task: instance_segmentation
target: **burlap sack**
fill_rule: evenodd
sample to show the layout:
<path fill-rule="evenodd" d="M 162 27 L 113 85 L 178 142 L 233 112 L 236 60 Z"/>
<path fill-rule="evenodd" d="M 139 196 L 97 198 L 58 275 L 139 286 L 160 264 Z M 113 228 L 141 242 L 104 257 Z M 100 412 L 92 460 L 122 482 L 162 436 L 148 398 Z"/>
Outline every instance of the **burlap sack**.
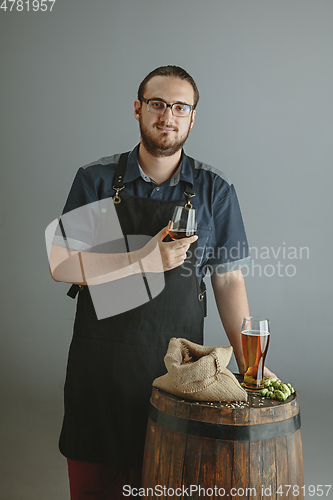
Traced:
<path fill-rule="evenodd" d="M 185 399 L 201 401 L 247 401 L 248 397 L 246 392 L 240 385 L 236 378 L 226 367 L 230 360 L 233 350 L 232 346 L 222 347 L 212 347 L 202 346 L 181 338 L 172 338 L 169 343 L 168 349 L 166 354 L 164 360 L 168 373 L 158 378 L 153 381 L 153 386 L 172 394 Z"/>

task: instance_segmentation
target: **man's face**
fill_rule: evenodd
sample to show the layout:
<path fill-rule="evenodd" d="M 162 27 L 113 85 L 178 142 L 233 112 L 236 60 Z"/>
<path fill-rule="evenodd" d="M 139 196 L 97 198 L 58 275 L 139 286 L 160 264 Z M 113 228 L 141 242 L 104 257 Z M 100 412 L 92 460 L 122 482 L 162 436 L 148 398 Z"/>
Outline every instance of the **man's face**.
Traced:
<path fill-rule="evenodd" d="M 142 143 L 147 151 L 152 155 L 156 157 L 165 156 L 171 156 L 181 149 L 187 138 L 194 122 L 195 110 L 192 111 L 188 117 L 177 117 L 172 114 L 171 108 L 167 108 L 163 115 L 154 114 L 147 110 L 147 103 L 136 100 L 134 104 L 135 106 L 135 118 L 139 121 Z M 155 76 L 147 84 L 143 97 L 147 99 L 160 99 L 169 104 L 179 102 L 194 105 L 194 92 L 190 83 L 179 78 L 175 77 Z"/>

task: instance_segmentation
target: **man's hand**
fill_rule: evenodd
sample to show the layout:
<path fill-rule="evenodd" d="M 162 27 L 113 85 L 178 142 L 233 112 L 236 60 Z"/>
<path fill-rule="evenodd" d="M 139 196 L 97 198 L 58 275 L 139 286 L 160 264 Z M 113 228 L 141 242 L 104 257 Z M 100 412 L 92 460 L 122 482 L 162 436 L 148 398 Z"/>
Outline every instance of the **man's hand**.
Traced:
<path fill-rule="evenodd" d="M 167 235 L 167 230 L 172 228 L 172 222 L 169 222 L 168 226 L 164 227 L 161 231 L 154 236 L 153 240 L 146 245 L 143 249 L 139 251 L 140 258 L 142 261 L 145 272 L 158 272 L 170 270 L 183 264 L 186 258 L 186 253 L 192 243 L 196 241 L 199 238 L 195 235 L 188 238 L 184 238 L 168 242 L 163 241 Z M 157 245 L 154 250 L 153 245 Z M 137 254 L 134 259 L 137 260 Z"/>
<path fill-rule="evenodd" d="M 279 381 L 281 381 L 278 377 L 265 366 L 264 365 L 264 369 L 263 376 L 265 377 L 269 377 L 278 378 Z"/>

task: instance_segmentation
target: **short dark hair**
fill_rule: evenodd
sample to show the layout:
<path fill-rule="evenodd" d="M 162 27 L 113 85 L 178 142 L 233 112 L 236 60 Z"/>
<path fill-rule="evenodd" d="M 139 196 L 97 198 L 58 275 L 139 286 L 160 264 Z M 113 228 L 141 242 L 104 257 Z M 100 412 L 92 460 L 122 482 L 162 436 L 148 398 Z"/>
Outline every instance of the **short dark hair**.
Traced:
<path fill-rule="evenodd" d="M 147 75 L 141 83 L 138 90 L 138 99 L 142 98 L 145 91 L 146 86 L 150 79 L 151 79 L 155 76 L 165 76 L 176 77 L 188 81 L 192 85 L 194 93 L 194 102 L 193 106 L 196 107 L 199 99 L 199 92 L 197 87 L 193 79 L 183 68 L 176 66 L 170 65 L 162 66 L 155 69 Z"/>

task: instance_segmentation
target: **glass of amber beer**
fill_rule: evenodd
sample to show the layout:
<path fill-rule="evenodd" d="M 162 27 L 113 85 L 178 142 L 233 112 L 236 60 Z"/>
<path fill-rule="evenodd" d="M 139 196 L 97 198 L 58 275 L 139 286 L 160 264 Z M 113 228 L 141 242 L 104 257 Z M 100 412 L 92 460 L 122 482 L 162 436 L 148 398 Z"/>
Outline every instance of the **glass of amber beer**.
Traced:
<path fill-rule="evenodd" d="M 183 238 L 190 237 L 197 234 L 196 209 L 190 209 L 180 206 L 175 207 L 171 221 L 172 221 L 172 227 L 167 231 L 169 235 L 173 240 L 177 240 Z"/>
<path fill-rule="evenodd" d="M 244 388 L 249 391 L 257 391 L 264 387 L 263 376 L 264 365 L 270 338 L 269 320 L 266 318 L 252 316 L 243 318 L 241 333 L 242 346 L 244 357 Z"/>

